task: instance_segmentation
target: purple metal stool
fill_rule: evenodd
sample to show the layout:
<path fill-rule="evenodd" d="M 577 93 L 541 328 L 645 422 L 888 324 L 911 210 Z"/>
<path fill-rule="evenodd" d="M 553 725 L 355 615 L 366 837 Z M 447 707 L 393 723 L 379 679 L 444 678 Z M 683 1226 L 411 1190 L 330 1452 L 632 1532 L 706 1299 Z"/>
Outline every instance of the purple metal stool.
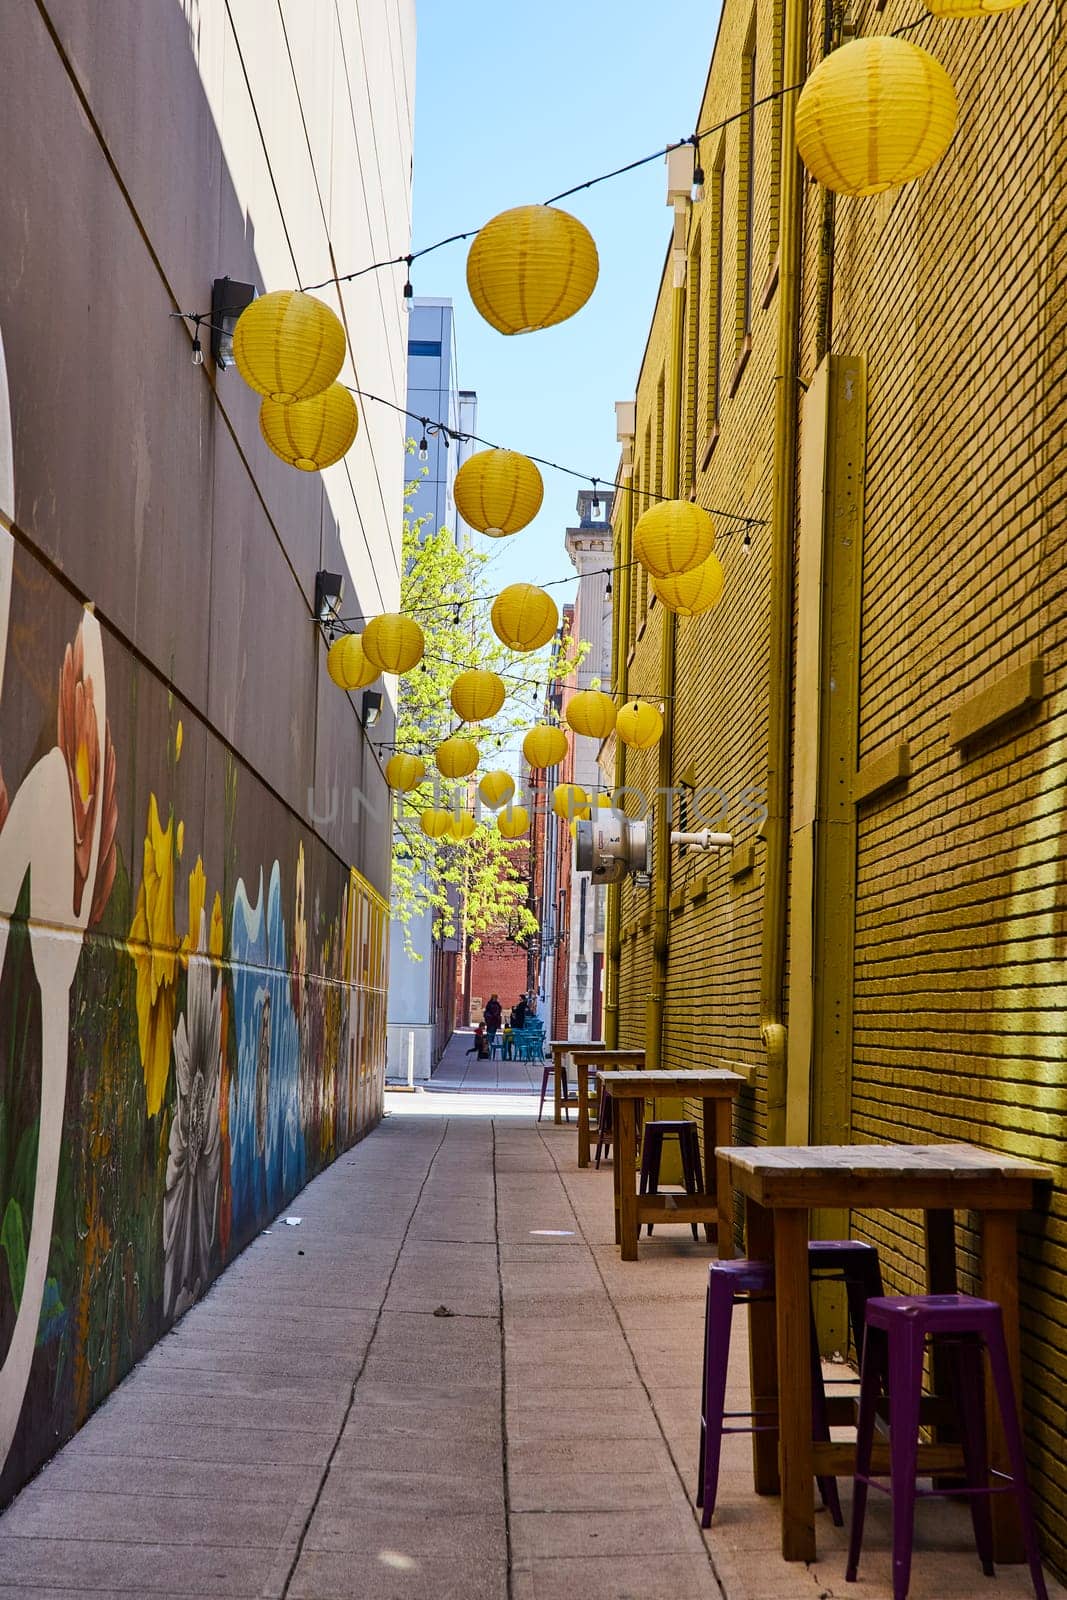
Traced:
<path fill-rule="evenodd" d="M 544 1104 L 549 1084 L 553 1080 L 554 1066 L 551 1062 L 543 1067 L 537 1123 L 541 1121 Z M 563 1108 L 565 1120 L 569 1123 L 569 1083 L 566 1066 L 564 1063 L 561 1067 L 561 1101 Z"/>
<path fill-rule="evenodd" d="M 985 1575 L 993 1575 L 993 1535 L 988 1495 L 1013 1491 L 1017 1499 L 1027 1559 L 1037 1600 L 1048 1600 L 1026 1481 L 1024 1450 L 999 1304 L 960 1294 L 873 1298 L 866 1306 L 867 1335 L 863 1356 L 852 1517 L 846 1580 L 856 1581 L 868 1487 L 887 1488 L 870 1474 L 877 1401 L 884 1382 L 888 1379 L 890 1434 L 890 1491 L 893 1499 L 893 1600 L 906 1600 L 910 1576 L 916 1495 L 969 1495 L 976 1545 Z M 954 1360 L 949 1364 L 967 1481 L 961 1488 L 916 1490 L 917 1451 L 925 1340 L 929 1338 L 952 1344 Z M 991 1485 L 986 1438 L 981 1346 L 988 1354 L 1011 1465 L 1011 1478 Z"/>
<path fill-rule="evenodd" d="M 729 1413 L 730 1417 L 749 1416 L 756 1428 L 727 1428 L 723 1427 L 727 1361 L 734 1300 L 773 1295 L 773 1269 L 770 1262 L 739 1260 L 712 1263 L 709 1272 L 705 1334 L 704 1377 L 697 1504 L 703 1507 L 702 1526 L 709 1527 L 716 1499 L 722 1433 L 760 1431 L 776 1426 L 776 1419 L 760 1424 L 756 1413 Z M 858 1354 L 863 1348 L 866 1299 L 882 1293 L 882 1281 L 876 1248 L 853 1239 L 809 1242 L 809 1271 L 814 1281 L 828 1277 L 845 1283 L 851 1329 Z M 821 1439 L 830 1438 L 826 1416 L 825 1387 L 813 1322 L 812 1353 L 813 1435 Z M 819 1478 L 820 1495 L 837 1527 L 843 1524 L 835 1478 Z"/>

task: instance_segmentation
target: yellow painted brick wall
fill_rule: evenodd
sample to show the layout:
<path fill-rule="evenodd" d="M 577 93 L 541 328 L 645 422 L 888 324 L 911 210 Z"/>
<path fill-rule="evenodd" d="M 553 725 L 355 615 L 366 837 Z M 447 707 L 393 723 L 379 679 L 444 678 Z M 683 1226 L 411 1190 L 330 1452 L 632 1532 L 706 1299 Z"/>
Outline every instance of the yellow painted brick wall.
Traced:
<path fill-rule="evenodd" d="M 1053 1563 L 1067 1569 L 1067 1473 L 1061 1428 L 1067 1363 L 1065 1152 L 1067 1121 L 1067 463 L 1064 32 L 1054 0 L 1033 0 L 1020 10 L 985 23 L 928 21 L 910 37 L 935 52 L 957 84 L 961 125 L 948 156 L 928 178 L 880 199 L 837 202 L 830 349 L 867 357 L 869 401 L 858 739 L 861 764 L 908 740 L 911 779 L 859 808 L 851 1136 L 857 1140 L 965 1140 L 1046 1159 L 1058 1175 L 1050 1215 L 1023 1223 L 1024 1406 L 1043 1540 Z M 763 845 L 737 797 L 766 783 L 769 532 L 755 529 L 750 554 L 720 516 L 718 549 L 727 574 L 723 602 L 707 617 L 679 621 L 672 772 L 723 788 L 736 842 L 756 840 L 755 871 L 733 880 L 726 858 L 673 854 L 665 1067 L 742 1064 L 751 1073 L 735 1132 L 746 1141 L 765 1136 L 765 1075 L 758 1014 Z M 750 356 L 731 395 L 737 346 L 738 190 L 746 126 L 736 123 L 703 144 L 708 197 L 692 209 L 691 244 L 699 237 L 700 325 L 688 324 L 683 488 L 706 507 L 770 518 L 778 304 L 769 271 L 778 237 L 777 183 L 772 181 L 775 114 L 758 109 Z M 1045 662 L 1042 702 L 960 752 L 948 742 L 951 708 L 1038 653 Z M 803 381 L 814 373 L 825 335 L 824 192 L 805 179 L 800 346 Z M 639 927 L 652 895 L 628 881 L 623 890 L 621 977 L 620 1042 L 643 1043 L 651 934 Z M 732 116 L 742 103 L 742 54 L 754 19 L 752 0 L 726 0 L 698 127 Z M 637 480 L 648 486 L 644 440 L 656 434 L 658 383 L 669 353 L 670 270 L 664 276 L 637 389 Z M 854 1230 L 877 1241 L 891 1288 L 921 1288 L 922 1248 L 915 1217 L 854 1218 Z M 714 386 L 715 168 L 723 165 L 722 354 L 718 435 L 708 457 Z M 757 96 L 780 86 L 780 5 L 757 0 Z M 629 665 L 631 688 L 653 693 L 659 680 L 660 615 L 654 605 Z M 887 32 L 916 19 L 913 5 L 856 10 L 858 32 Z M 653 785 L 656 757 L 630 755 L 628 782 Z M 975 1236 L 962 1233 L 963 1287 L 973 1287 Z M 812 7 L 809 63 L 822 55 L 822 8 Z"/>
<path fill-rule="evenodd" d="M 859 729 L 861 763 L 906 738 L 913 768 L 908 784 L 860 807 L 858 842 L 852 1127 L 856 1140 L 964 1140 L 1049 1161 L 1060 1177 L 1050 1216 L 1023 1225 L 1024 1396 L 1026 1423 L 1045 1539 L 1061 1568 L 1067 1564 L 1067 1478 L 1062 1425 L 1067 1356 L 1065 1141 L 1067 1137 L 1067 726 L 1064 372 L 1063 125 L 1064 48 L 1054 6 L 1038 0 L 991 26 L 931 23 L 912 36 L 941 59 L 957 86 L 962 118 L 952 150 L 928 178 L 879 201 L 837 205 L 834 348 L 867 353 L 870 386 Z M 1047 666 L 1044 702 L 960 751 L 948 743 L 951 708 L 1037 653 Z M 922 1245 L 914 1218 L 889 1225 L 884 1217 L 866 1221 L 895 1289 L 921 1288 Z M 860 13 L 858 27 L 890 30 L 911 18 L 902 3 Z M 975 1287 L 975 1237 L 963 1235 L 965 1289 Z"/>

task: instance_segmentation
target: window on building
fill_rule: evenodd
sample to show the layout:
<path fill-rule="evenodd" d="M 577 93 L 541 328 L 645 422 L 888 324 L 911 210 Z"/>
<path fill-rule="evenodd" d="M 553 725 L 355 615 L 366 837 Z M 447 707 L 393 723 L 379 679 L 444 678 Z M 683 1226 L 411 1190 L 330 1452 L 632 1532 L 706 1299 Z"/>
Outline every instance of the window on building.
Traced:
<path fill-rule="evenodd" d="M 685 494 L 695 489 L 698 445 L 697 435 L 701 321 L 701 234 L 698 226 L 690 249 L 687 276 L 687 317 L 684 403 L 685 407 L 681 492 Z"/>
<path fill-rule="evenodd" d="M 726 177 L 725 146 L 722 142 L 712 168 L 711 187 L 711 254 L 708 273 L 707 326 L 710 367 L 707 395 L 707 426 L 709 435 L 715 432 L 719 424 L 722 388 L 723 344 L 723 265 L 725 230 L 725 183 Z"/>
<path fill-rule="evenodd" d="M 772 270 L 777 256 L 779 243 L 780 177 L 782 146 L 782 116 L 784 0 L 774 0 L 772 14 L 771 84 L 768 92 L 774 96 L 769 105 L 760 108 L 760 115 L 769 115 L 770 127 L 769 212 L 769 238 L 768 267 Z"/>
<path fill-rule="evenodd" d="M 408 355 L 421 356 L 440 357 L 442 353 L 442 344 L 440 340 L 427 340 L 409 339 L 408 344 Z"/>
<path fill-rule="evenodd" d="M 751 330 L 753 289 L 752 285 L 756 158 L 756 103 L 757 95 L 756 18 L 754 13 L 741 63 L 741 107 L 746 114 L 740 122 L 740 189 L 738 199 L 737 355 Z"/>

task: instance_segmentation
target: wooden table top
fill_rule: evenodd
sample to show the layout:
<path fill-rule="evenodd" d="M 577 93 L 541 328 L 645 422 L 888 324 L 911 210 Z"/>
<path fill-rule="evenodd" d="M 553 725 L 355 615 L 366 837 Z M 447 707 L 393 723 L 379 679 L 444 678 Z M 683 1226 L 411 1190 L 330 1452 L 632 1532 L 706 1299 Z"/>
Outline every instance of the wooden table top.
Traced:
<path fill-rule="evenodd" d="M 729 1165 L 734 1183 L 745 1193 L 764 1205 L 851 1204 L 893 1205 L 899 1209 L 976 1208 L 999 1205 L 1028 1207 L 1032 1202 L 1034 1184 L 1053 1181 L 1050 1168 L 1029 1160 L 963 1143 L 927 1145 L 851 1145 L 719 1147 L 715 1155 Z"/>
<path fill-rule="evenodd" d="M 614 1060 L 631 1060 L 636 1063 L 644 1061 L 646 1053 L 644 1049 L 618 1048 L 602 1045 L 594 1047 L 582 1045 L 574 1045 L 571 1052 L 576 1059 L 587 1056 L 592 1057 L 604 1056 Z"/>
<path fill-rule="evenodd" d="M 580 1048 L 589 1051 L 602 1051 L 608 1048 L 604 1042 L 594 1042 L 566 1039 L 568 1040 L 549 1040 L 550 1047 L 554 1049 L 569 1050 Z"/>
<path fill-rule="evenodd" d="M 598 1074 L 599 1081 L 613 1098 L 643 1098 L 648 1095 L 687 1095 L 701 1096 L 737 1093 L 745 1084 L 745 1079 L 740 1075 L 725 1069 L 697 1069 L 677 1071 L 661 1069 L 611 1071 Z"/>

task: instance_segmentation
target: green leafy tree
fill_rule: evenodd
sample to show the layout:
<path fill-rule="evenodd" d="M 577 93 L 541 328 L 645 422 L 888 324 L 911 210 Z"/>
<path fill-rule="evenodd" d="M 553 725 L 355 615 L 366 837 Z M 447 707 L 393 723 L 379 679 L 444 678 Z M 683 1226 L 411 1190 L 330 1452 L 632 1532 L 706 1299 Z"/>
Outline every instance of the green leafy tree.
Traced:
<path fill-rule="evenodd" d="M 399 680 L 396 748 L 422 756 L 428 766 L 426 782 L 397 800 L 392 893 L 392 914 L 403 926 L 406 952 L 417 959 L 411 927 L 429 913 L 437 936 L 449 938 L 458 932 L 474 951 L 489 930 L 505 925 L 521 938 L 536 932 L 536 921 L 527 904 L 527 840 L 505 840 L 487 809 L 470 841 L 430 840 L 420 828 L 420 812 L 434 804 L 450 810 L 477 810 L 477 780 L 497 765 L 509 771 L 518 786 L 518 763 L 514 750 L 518 730 L 539 719 L 546 681 L 560 670 L 557 644 L 520 658 L 501 644 L 489 626 L 491 555 L 456 543 L 448 530 L 429 531 L 426 519 L 404 518 L 401 609 L 418 620 L 426 638 L 422 665 Z M 504 678 L 508 696 L 498 717 L 478 725 L 462 725 L 450 705 L 449 690 L 459 671 L 473 667 L 495 671 Z M 476 741 L 482 754 L 478 769 L 469 779 L 447 780 L 439 776 L 432 760 L 435 747 L 455 732 Z"/>

